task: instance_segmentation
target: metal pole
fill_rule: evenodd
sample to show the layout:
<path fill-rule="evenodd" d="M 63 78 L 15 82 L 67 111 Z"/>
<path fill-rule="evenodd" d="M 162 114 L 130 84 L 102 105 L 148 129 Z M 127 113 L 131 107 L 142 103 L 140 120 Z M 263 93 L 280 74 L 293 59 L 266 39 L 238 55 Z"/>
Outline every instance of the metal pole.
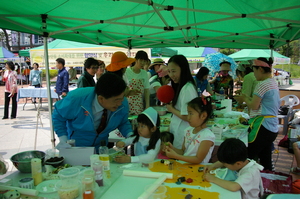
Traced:
<path fill-rule="evenodd" d="M 47 89 L 48 103 L 49 115 L 50 125 L 51 137 L 52 149 L 56 148 L 55 147 L 55 139 L 53 127 L 52 118 L 52 103 L 50 83 L 49 63 L 48 56 L 48 45 L 47 41 L 48 37 L 44 37 L 44 58 L 46 74 L 46 81 Z"/>

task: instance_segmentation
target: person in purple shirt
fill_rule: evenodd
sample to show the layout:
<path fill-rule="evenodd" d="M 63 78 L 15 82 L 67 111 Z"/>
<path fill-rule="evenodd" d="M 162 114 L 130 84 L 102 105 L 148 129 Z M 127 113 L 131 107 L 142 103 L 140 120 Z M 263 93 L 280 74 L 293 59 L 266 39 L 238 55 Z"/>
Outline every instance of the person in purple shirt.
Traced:
<path fill-rule="evenodd" d="M 66 69 L 65 68 L 65 60 L 62 58 L 57 58 L 56 61 L 56 66 L 58 70 L 59 68 L 56 84 L 55 91 L 58 95 L 60 98 L 60 96 L 65 97 L 69 91 L 68 89 L 69 81 L 69 75 Z"/>

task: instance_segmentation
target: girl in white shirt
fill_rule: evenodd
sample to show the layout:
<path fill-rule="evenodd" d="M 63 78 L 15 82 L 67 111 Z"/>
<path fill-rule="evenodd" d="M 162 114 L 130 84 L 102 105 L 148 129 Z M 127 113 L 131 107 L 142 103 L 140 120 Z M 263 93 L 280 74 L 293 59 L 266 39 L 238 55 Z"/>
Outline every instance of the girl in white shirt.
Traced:
<path fill-rule="evenodd" d="M 190 125 L 185 131 L 184 142 L 181 148 L 175 148 L 170 142 L 166 147 L 165 152 L 168 157 L 176 159 L 195 164 L 208 163 L 211 157 L 212 152 L 214 147 L 215 135 L 206 127 L 206 123 L 208 120 L 212 112 L 211 98 L 209 97 L 203 98 L 205 97 L 198 97 L 189 102 L 187 106 L 188 112 L 188 121 Z"/>
<path fill-rule="evenodd" d="M 135 131 L 133 136 L 118 142 L 117 141 L 116 147 L 122 148 L 129 145 L 133 143 L 134 145 L 134 156 L 126 156 L 128 155 L 121 156 L 117 156 L 115 159 L 116 162 L 122 163 L 137 162 L 148 163 L 153 162 L 156 158 L 159 152 L 161 143 L 160 136 L 159 125 L 160 127 L 160 118 L 157 112 L 154 108 L 150 107 L 143 112 L 137 117 L 138 126 Z"/>
<path fill-rule="evenodd" d="M 175 138 L 174 143 L 174 148 L 181 148 L 183 143 L 184 131 L 189 125 L 187 121 L 188 116 L 187 107 L 187 103 L 198 96 L 196 89 L 195 83 L 190 71 L 189 64 L 185 56 L 181 55 L 174 55 L 169 59 L 168 64 L 168 68 L 169 76 L 171 79 L 171 85 L 174 90 L 175 94 L 174 98 L 171 104 L 166 105 L 168 111 L 172 113 L 173 115 L 171 119 L 170 128 L 170 132 L 173 133 Z"/>
<path fill-rule="evenodd" d="M 144 51 L 138 51 L 135 57 L 136 61 L 134 62 L 132 67 L 127 68 L 123 78 L 127 84 L 127 85 L 132 91 L 134 89 L 138 91 L 138 94 L 134 95 L 128 96 L 129 108 L 130 115 L 139 115 L 142 111 L 150 106 L 149 103 L 150 99 L 149 96 L 149 86 L 150 88 L 149 79 L 147 73 L 144 69 L 144 65 L 148 64 L 148 60 L 149 60 L 147 53 Z M 143 101 L 144 99 L 145 103 Z"/>

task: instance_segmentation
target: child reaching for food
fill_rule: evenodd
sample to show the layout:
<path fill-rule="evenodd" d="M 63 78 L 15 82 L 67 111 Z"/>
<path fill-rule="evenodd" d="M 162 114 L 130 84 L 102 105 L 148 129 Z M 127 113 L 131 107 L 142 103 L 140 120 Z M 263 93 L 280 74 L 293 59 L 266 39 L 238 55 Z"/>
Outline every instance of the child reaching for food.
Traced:
<path fill-rule="evenodd" d="M 160 118 L 157 112 L 154 108 L 150 107 L 144 111 L 140 114 L 139 114 L 137 119 L 138 125 L 135 131 L 133 136 L 118 142 L 117 141 L 116 147 L 122 148 L 129 145 L 133 143 L 134 145 L 134 156 L 129 156 L 125 155 L 121 156 L 116 156 L 115 161 L 119 163 L 140 162 L 145 163 L 149 163 L 153 161 L 157 158 L 157 154 L 159 153 L 161 143 L 160 136 L 159 125 L 160 127 Z"/>
<path fill-rule="evenodd" d="M 174 135 L 171 133 L 167 131 L 163 131 L 165 132 L 161 132 L 160 135 L 161 144 L 160 151 L 158 154 L 158 159 L 168 159 L 170 158 L 166 156 L 165 149 L 168 144 L 169 143 L 173 144 L 174 139 Z"/>
<path fill-rule="evenodd" d="M 195 164 L 208 163 L 211 157 L 212 152 L 214 147 L 215 135 L 206 127 L 206 123 L 208 120 L 212 112 L 211 97 L 197 97 L 192 100 L 187 104 L 188 116 L 188 120 L 190 127 L 186 128 L 184 132 L 184 141 L 181 149 L 176 148 L 169 142 L 165 150 L 167 157 L 176 159 Z"/>
<path fill-rule="evenodd" d="M 264 168 L 253 160 L 248 159 L 247 148 L 245 144 L 241 140 L 234 138 L 228 138 L 221 144 L 219 148 L 217 153 L 218 161 L 211 165 L 206 166 L 204 169 L 204 179 L 210 182 L 214 183 L 227 190 L 232 191 L 241 191 L 242 199 L 258 199 L 263 192 L 263 186 L 260 171 Z M 210 171 L 221 167 L 225 167 L 233 171 L 237 171 L 237 180 L 233 181 L 222 179 L 210 174 Z"/>

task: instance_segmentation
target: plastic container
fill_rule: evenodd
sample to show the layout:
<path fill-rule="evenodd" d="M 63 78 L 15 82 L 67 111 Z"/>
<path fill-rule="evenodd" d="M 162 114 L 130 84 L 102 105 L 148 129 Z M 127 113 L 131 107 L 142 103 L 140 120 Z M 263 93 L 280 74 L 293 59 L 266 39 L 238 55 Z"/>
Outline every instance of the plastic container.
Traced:
<path fill-rule="evenodd" d="M 78 177 L 80 170 L 77 168 L 72 167 L 70 168 L 66 168 L 58 172 L 59 178 L 60 178 L 64 188 L 71 187 L 72 187 L 78 184 Z"/>
<path fill-rule="evenodd" d="M 107 154 L 100 154 L 100 159 L 102 163 L 103 167 L 103 170 L 106 178 L 109 179 L 111 177 L 110 172 L 110 164 L 109 155 Z"/>
<path fill-rule="evenodd" d="M 78 197 L 81 193 L 81 185 L 79 181 L 77 180 L 76 180 L 70 185 L 66 185 L 63 181 L 59 181 L 55 186 L 58 193 L 60 199 L 74 199 Z"/>
<path fill-rule="evenodd" d="M 98 186 L 102 186 L 104 185 L 103 180 L 103 167 L 101 162 L 99 160 L 98 162 L 94 162 L 91 166 L 92 168 L 95 172 L 95 180 L 98 185 Z"/>

